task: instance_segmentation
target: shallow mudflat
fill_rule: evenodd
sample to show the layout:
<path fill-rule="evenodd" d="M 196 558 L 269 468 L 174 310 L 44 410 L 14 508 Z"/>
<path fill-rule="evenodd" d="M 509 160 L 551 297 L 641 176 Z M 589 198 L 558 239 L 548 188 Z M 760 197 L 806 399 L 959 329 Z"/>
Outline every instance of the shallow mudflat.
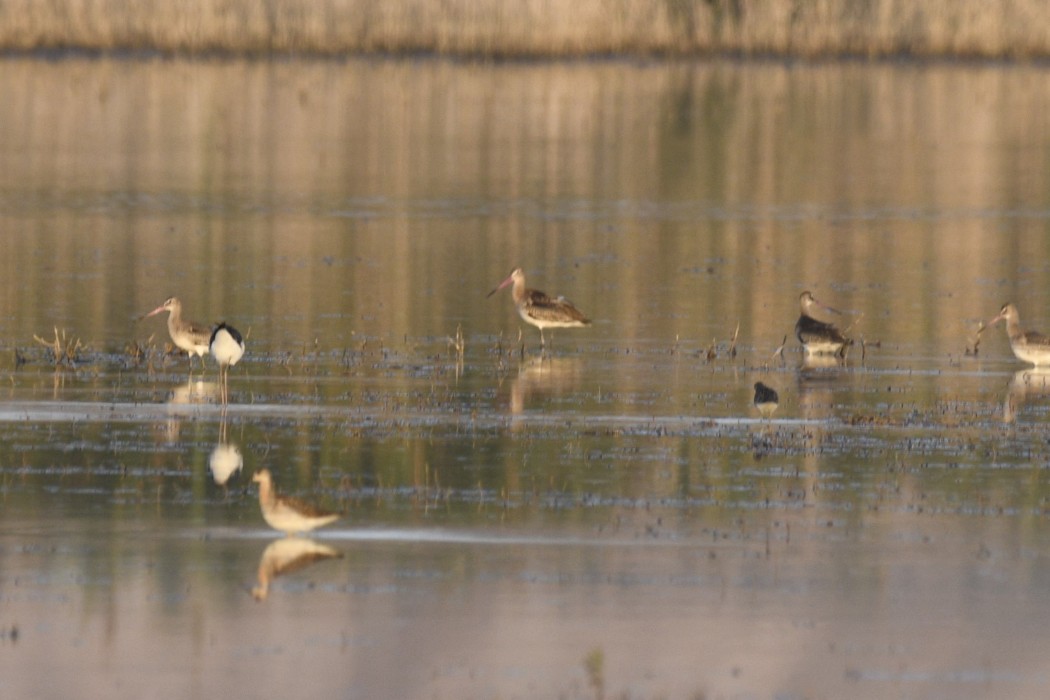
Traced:
<path fill-rule="evenodd" d="M 1039 427 L 1050 405 L 1031 371 L 1012 375 L 1006 362 L 985 369 L 975 359 L 906 371 L 873 352 L 862 361 L 811 368 L 793 351 L 783 363 L 749 367 L 754 348 L 713 360 L 682 348 L 624 353 L 569 335 L 550 356 L 512 351 L 495 363 L 484 338 L 461 358 L 436 341 L 386 360 L 380 352 L 357 374 L 319 357 L 310 372 L 284 372 L 266 357 L 250 357 L 232 376 L 232 406 L 215 404 L 213 368 L 187 379 L 178 360 L 160 359 L 164 372 L 100 364 L 58 372 L 59 389 L 35 399 L 51 369 L 30 365 L 13 372 L 0 414 L 4 432 L 2 567 L 4 688 L 18 695 L 81 692 L 178 696 L 199 692 L 265 695 L 275 690 L 315 697 L 596 697 L 603 692 L 634 697 L 934 697 L 947 695 L 1037 697 L 1049 679 L 1039 650 L 1048 637 L 1040 616 L 1048 604 L 1050 451 Z M 273 471 L 280 490 L 344 513 L 340 521 L 299 542 L 277 536 L 263 521 L 249 475 L 263 466 Z M 772 420 L 761 419 L 750 405 L 750 379 L 758 374 L 779 387 L 782 404 Z M 625 374 L 641 379 L 637 389 L 609 390 Z M 114 386 L 107 401 L 79 383 Z M 674 389 L 661 388 L 663 377 L 687 377 Z"/>
<path fill-rule="evenodd" d="M 683 63 L 456 64 L 439 61 L 146 61 L 4 59 L 0 79 L 0 446 L 0 696 L 423 698 L 1043 698 L 1050 679 L 1050 501 L 1050 380 L 1014 361 L 1002 327 L 980 330 L 1006 300 L 1018 304 L 1024 327 L 1050 331 L 1047 129 L 1041 66 Z M 217 371 L 170 353 L 163 317 L 140 318 L 174 293 L 192 321 L 233 323 L 246 337 L 247 355 L 230 373 L 230 406 L 218 405 Z M 536 330 L 521 323 L 508 293 L 484 295 L 519 264 L 533 287 L 568 297 L 595 322 L 589 328 L 548 331 L 543 355 Z M 843 312 L 834 319 L 856 339 L 846 362 L 806 362 L 792 334 L 803 290 Z M 279 492 L 342 515 L 308 537 L 287 538 L 266 526 L 252 475 L 268 468 Z M 776 388 L 780 407 L 766 420 L 751 404 L 756 380 Z"/>

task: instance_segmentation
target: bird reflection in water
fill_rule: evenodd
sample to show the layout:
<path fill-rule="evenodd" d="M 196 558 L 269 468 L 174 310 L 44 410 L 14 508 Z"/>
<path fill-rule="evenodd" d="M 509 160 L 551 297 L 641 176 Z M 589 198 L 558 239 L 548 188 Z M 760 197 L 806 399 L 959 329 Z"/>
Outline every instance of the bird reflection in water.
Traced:
<path fill-rule="evenodd" d="M 170 443 L 178 440 L 182 422 L 184 418 L 196 414 L 197 410 L 194 406 L 215 402 L 219 394 L 218 383 L 190 378 L 187 382 L 179 384 L 172 389 L 167 399 L 169 417 L 165 427 L 165 437 Z"/>
<path fill-rule="evenodd" d="M 342 553 L 328 546 L 318 543 L 311 539 L 295 536 L 288 536 L 273 541 L 265 549 L 260 559 L 258 569 L 258 584 L 252 588 L 252 596 L 258 601 L 267 600 L 271 581 L 278 576 L 297 571 L 324 560 L 342 557 Z"/>
<path fill-rule="evenodd" d="M 538 398 L 548 398 L 571 394 L 580 388 L 582 373 L 582 363 L 580 358 L 554 358 L 549 357 L 527 360 L 522 364 L 510 387 L 510 412 L 515 415 L 521 414 L 525 409 L 527 404 Z"/>
<path fill-rule="evenodd" d="M 847 370 L 843 359 L 835 356 L 814 355 L 804 357 L 797 374 L 797 390 L 795 395 L 799 416 L 811 420 L 823 420 L 835 416 L 835 399 L 836 391 L 848 386 L 852 376 Z"/>
<path fill-rule="evenodd" d="M 215 382 L 191 379 L 185 383 L 180 384 L 173 389 L 168 399 L 168 403 L 172 405 L 182 405 L 201 404 L 214 402 L 219 395 L 219 385 Z"/>
<path fill-rule="evenodd" d="M 1050 368 L 1046 369 L 1039 368 L 1035 369 L 1030 368 L 1014 373 L 1009 385 L 1003 408 L 1003 423 L 1013 423 L 1016 419 L 1018 411 L 1026 404 L 1038 399 L 1045 399 L 1050 397 Z"/>
<path fill-rule="evenodd" d="M 215 484 L 224 487 L 231 477 L 243 468 L 243 456 L 238 446 L 227 439 L 227 429 L 226 416 L 224 411 L 220 423 L 219 441 L 209 456 L 209 467 Z"/>
<path fill-rule="evenodd" d="M 846 363 L 845 359 L 839 356 L 833 355 L 821 355 L 804 355 L 800 368 L 800 372 L 804 373 L 816 373 L 822 370 L 833 370 L 845 367 Z"/>

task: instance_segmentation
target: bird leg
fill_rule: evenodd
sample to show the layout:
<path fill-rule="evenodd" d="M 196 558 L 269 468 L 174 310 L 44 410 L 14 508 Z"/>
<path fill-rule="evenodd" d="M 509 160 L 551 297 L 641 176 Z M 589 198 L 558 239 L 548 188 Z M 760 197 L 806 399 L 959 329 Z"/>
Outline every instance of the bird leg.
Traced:
<path fill-rule="evenodd" d="M 224 406 L 228 405 L 228 366 L 220 365 L 220 379 L 221 387 L 220 391 L 221 397 L 221 401 Z"/>

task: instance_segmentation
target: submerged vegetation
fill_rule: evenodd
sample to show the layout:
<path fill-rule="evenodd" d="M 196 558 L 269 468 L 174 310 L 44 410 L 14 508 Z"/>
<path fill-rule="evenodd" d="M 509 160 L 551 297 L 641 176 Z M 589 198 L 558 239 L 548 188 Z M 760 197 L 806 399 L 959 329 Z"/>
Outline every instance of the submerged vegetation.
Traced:
<path fill-rule="evenodd" d="M 378 53 L 500 57 L 560 57 L 598 55 L 691 55 L 717 53 L 795 56 L 890 56 L 897 55 L 1014 58 L 1050 56 L 1050 5 L 1034 0 L 1007 0 L 995 4 L 979 0 L 937 0 L 905 4 L 892 0 L 841 0 L 821 3 L 798 0 L 586 0 L 566 2 L 479 0 L 366 2 L 362 0 L 197 0 L 173 3 L 162 0 L 15 0 L 0 4 L 0 45 L 7 50 L 159 51 L 166 53 L 304 54 L 327 55 Z"/>

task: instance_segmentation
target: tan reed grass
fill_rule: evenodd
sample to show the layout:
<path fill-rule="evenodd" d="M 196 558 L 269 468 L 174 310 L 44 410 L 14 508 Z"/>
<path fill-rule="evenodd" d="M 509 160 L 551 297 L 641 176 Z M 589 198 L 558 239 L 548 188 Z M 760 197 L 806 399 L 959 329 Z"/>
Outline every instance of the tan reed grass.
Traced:
<path fill-rule="evenodd" d="M 262 0 L 8 0 L 0 4 L 0 50 L 160 51 L 164 53 L 299 54 L 332 55 L 379 53 L 425 53 L 479 57 L 564 57 L 598 55 L 699 55 L 715 53 L 787 56 L 913 56 L 1023 58 L 1050 56 L 1050 3 L 1038 0 L 657 0 Z"/>

